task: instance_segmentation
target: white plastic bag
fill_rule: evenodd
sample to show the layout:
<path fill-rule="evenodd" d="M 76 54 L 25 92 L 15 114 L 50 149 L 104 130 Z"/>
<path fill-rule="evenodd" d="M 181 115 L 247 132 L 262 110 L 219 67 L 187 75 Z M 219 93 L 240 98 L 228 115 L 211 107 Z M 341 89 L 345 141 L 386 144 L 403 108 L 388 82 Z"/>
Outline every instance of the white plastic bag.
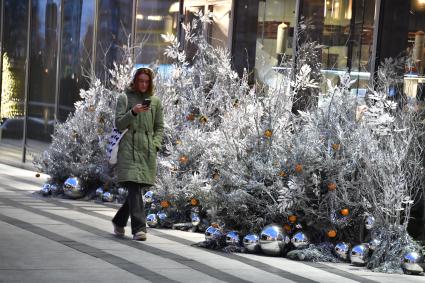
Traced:
<path fill-rule="evenodd" d="M 110 136 L 108 141 L 107 152 L 108 160 L 110 165 L 115 165 L 117 162 L 117 157 L 119 146 L 120 141 L 125 134 L 128 130 L 129 129 L 125 129 L 122 133 L 118 129 L 114 128 Z"/>

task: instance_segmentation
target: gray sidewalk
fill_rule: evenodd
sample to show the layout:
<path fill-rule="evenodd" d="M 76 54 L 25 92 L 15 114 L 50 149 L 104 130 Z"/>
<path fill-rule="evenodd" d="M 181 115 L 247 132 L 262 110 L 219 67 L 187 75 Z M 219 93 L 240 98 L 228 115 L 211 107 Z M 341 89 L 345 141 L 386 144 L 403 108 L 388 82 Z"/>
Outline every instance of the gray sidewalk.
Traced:
<path fill-rule="evenodd" d="M 345 264 L 309 263 L 293 261 L 284 258 L 238 253 L 231 254 L 194 247 L 191 245 L 204 239 L 203 234 L 161 229 L 149 229 L 147 242 L 136 242 L 131 240 L 130 235 L 123 239 L 116 238 L 111 233 L 111 221 L 116 209 L 99 203 L 50 198 L 46 198 L 34 193 L 39 190 L 47 177 L 35 178 L 34 172 L 0 164 L 0 282 L 202 282 L 396 282 L 425 282 L 424 276 L 392 275 L 372 272 L 366 269 Z"/>

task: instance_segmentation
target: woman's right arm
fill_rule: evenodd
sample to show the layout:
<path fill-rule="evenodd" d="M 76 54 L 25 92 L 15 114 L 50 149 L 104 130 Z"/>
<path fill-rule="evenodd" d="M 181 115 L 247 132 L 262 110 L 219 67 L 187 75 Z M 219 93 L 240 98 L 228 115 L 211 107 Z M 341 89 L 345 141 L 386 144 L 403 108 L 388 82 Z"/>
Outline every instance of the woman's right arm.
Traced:
<path fill-rule="evenodd" d="M 137 117 L 133 115 L 131 109 L 128 109 L 127 100 L 126 94 L 122 93 L 118 95 L 117 102 L 117 103 L 115 115 L 115 126 L 116 126 L 118 130 L 122 131 L 130 126 L 131 122 Z"/>

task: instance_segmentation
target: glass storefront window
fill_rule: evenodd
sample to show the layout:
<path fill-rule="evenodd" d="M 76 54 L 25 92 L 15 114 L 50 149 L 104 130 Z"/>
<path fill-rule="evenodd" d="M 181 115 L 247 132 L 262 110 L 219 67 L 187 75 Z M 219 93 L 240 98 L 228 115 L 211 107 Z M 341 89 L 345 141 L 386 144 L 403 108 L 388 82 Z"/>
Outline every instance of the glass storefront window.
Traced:
<path fill-rule="evenodd" d="M 340 74 L 349 71 L 352 77 L 357 79 L 357 85 L 353 87 L 352 91 L 356 93 L 363 93 L 370 79 L 370 61 L 372 49 L 375 0 L 315 0 L 313 1 L 301 1 L 301 14 L 308 22 L 312 24 L 314 32 L 310 34 L 311 39 L 323 45 L 321 63 L 322 61 L 322 71 L 326 78 L 337 84 Z"/>
<path fill-rule="evenodd" d="M 93 50 L 93 35 L 95 11 L 95 1 L 91 0 L 76 1 L 72 0 L 66 0 L 62 2 L 64 6 L 63 11 L 62 34 L 60 62 L 60 82 L 58 119 L 63 122 L 74 109 L 74 104 L 79 98 L 79 90 L 88 88 L 88 81 L 87 76 L 90 75 Z"/>
<path fill-rule="evenodd" d="M 135 36 L 135 45 L 139 47 L 135 49 L 136 59 L 136 66 L 138 67 L 151 65 L 153 63 L 157 64 L 159 68 L 158 72 L 166 73 L 169 67 L 169 60 L 163 53 L 167 43 L 162 39 L 161 34 L 172 34 L 176 35 L 177 31 L 179 8 L 179 3 L 174 0 L 165 0 L 161 1 L 151 0 L 138 0 L 137 2 Z"/>
<path fill-rule="evenodd" d="M 31 159 L 32 153 L 38 153 L 45 149 L 50 143 L 55 121 L 56 72 L 57 68 L 57 49 L 59 32 L 60 8 L 60 0 L 37 0 L 39 1 L 32 1 L 31 33 L 30 65 L 29 82 L 27 125 L 27 159 Z"/>
<path fill-rule="evenodd" d="M 404 88 L 404 92 L 407 96 L 409 98 L 417 100 L 423 106 L 425 99 L 425 1 L 419 0 L 410 0 L 410 4 L 408 25 L 404 35 L 407 48 L 406 49 L 408 60 L 405 67 Z"/>
<path fill-rule="evenodd" d="M 96 55 L 96 73 L 99 78 L 104 79 L 109 75 L 107 69 L 111 68 L 114 62 L 121 62 L 122 56 L 122 47 L 128 45 L 132 31 L 133 7 L 133 0 L 98 0 L 97 38 Z"/>
<path fill-rule="evenodd" d="M 21 160 L 24 117 L 25 85 L 25 62 L 27 50 L 27 36 L 28 0 L 3 0 L 4 9 L 2 46 L 3 47 L 2 58 L 2 80 L 0 114 L 1 118 L 0 133 L 0 152 L 1 160 L 5 160 L 12 161 Z"/>
<path fill-rule="evenodd" d="M 266 83 L 272 84 L 278 76 L 278 69 L 284 56 L 289 60 L 293 55 L 293 48 L 292 44 L 294 33 L 294 28 L 296 24 L 296 0 L 265 0 L 259 2 L 256 54 L 255 66 L 257 78 Z"/>

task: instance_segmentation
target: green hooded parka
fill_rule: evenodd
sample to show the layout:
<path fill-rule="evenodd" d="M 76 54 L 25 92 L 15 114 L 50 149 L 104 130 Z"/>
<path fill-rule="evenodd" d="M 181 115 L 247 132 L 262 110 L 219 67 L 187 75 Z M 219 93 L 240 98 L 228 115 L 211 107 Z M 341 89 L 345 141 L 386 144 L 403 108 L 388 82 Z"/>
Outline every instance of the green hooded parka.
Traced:
<path fill-rule="evenodd" d="M 128 127 L 128 130 L 123 137 L 120 142 L 117 158 L 117 170 L 118 182 L 124 182 L 128 181 L 150 185 L 154 185 L 156 176 L 157 156 L 157 152 L 161 147 L 164 126 L 163 121 L 163 110 L 161 102 L 158 97 L 149 95 L 148 93 L 142 93 L 127 89 L 126 93 L 119 94 L 117 101 L 115 124 L 118 130 L 122 131 Z M 131 111 L 133 106 L 142 102 L 145 98 L 149 98 L 151 102 L 149 111 L 138 113 L 135 117 Z"/>

